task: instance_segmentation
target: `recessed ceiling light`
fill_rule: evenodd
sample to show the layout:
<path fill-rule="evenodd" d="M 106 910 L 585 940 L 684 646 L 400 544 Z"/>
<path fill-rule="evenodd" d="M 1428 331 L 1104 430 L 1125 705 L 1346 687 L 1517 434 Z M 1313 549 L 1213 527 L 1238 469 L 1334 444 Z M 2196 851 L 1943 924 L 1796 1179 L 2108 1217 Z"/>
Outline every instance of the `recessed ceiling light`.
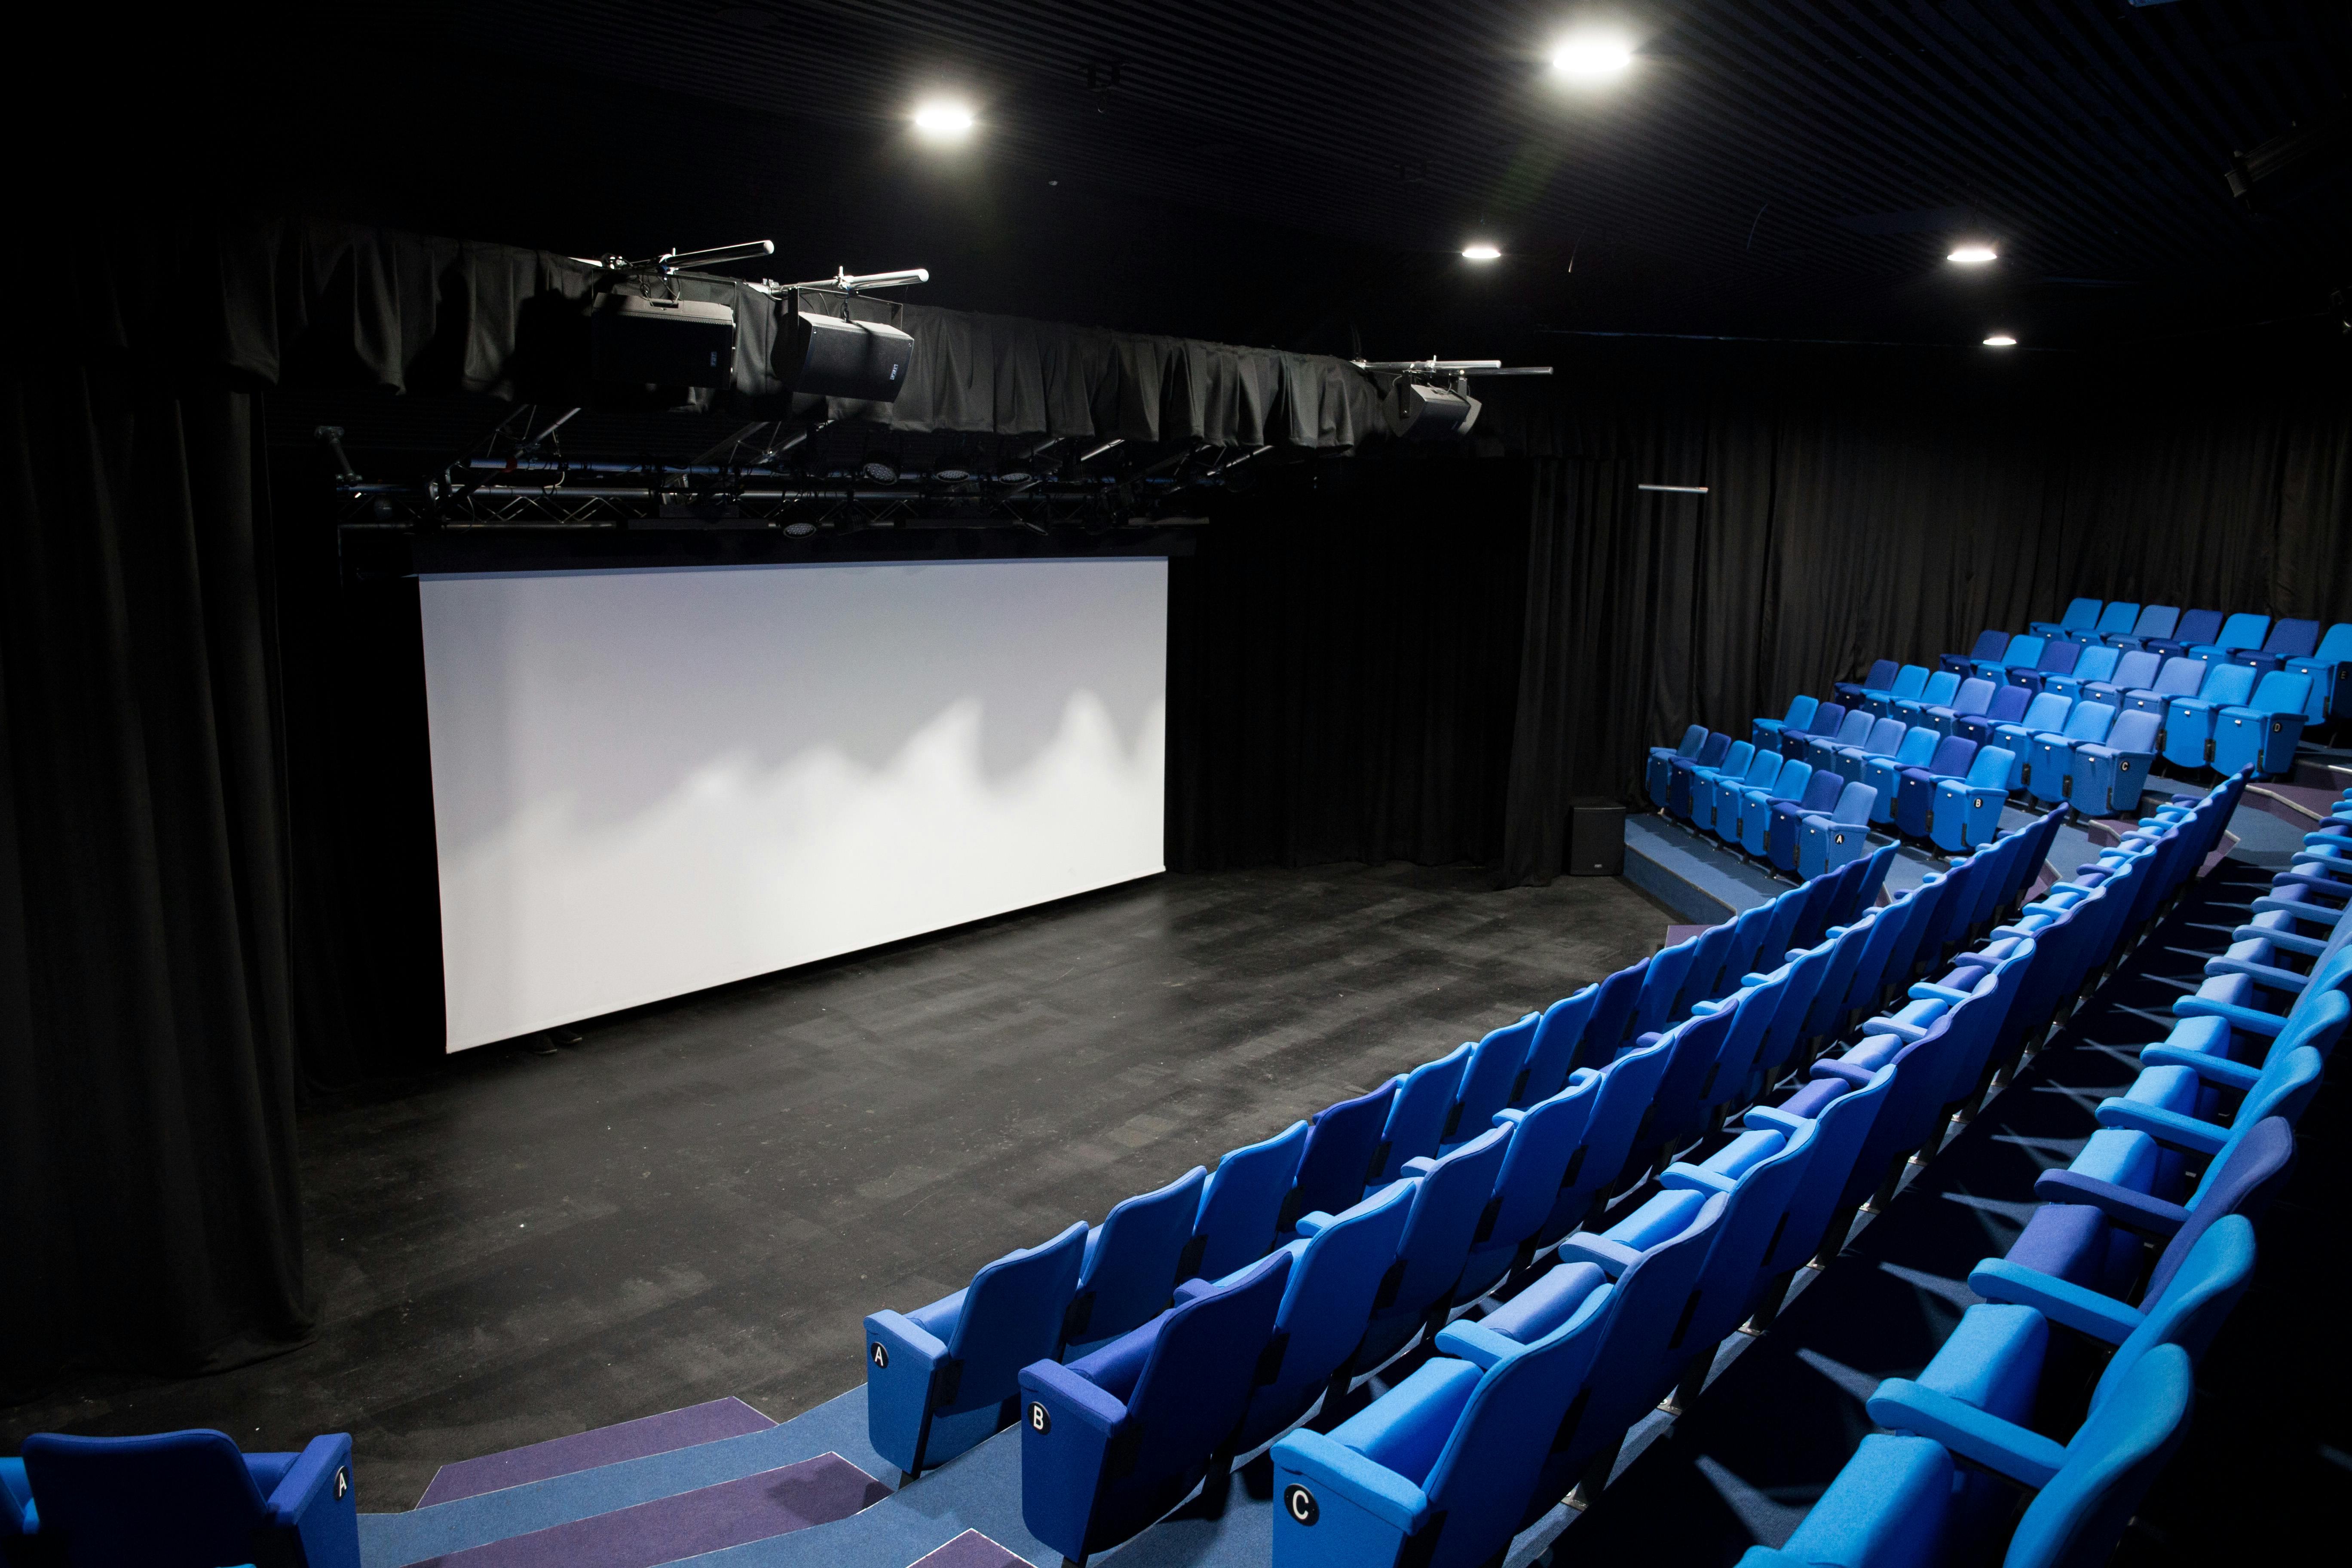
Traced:
<path fill-rule="evenodd" d="M 2014 336 L 2005 333 L 1996 333 L 1986 337 L 1983 341 L 1984 347 L 2005 348 L 2016 346 L 2018 341 Z"/>
<path fill-rule="evenodd" d="M 1498 259 L 1502 254 L 1498 247 L 1487 242 L 1475 242 L 1465 247 L 1460 254 L 1466 259 L 1476 262 L 1489 262 Z"/>
<path fill-rule="evenodd" d="M 1554 72 L 1574 80 L 1601 80 L 1619 74 L 1630 66 L 1633 56 L 1632 46 L 1622 38 L 1597 34 L 1570 37 L 1556 46 L 1550 63 Z"/>
<path fill-rule="evenodd" d="M 1948 258 L 1950 262 L 1962 265 L 1979 265 L 1990 263 L 1998 259 L 1998 252 L 1989 244 L 1965 244 L 1957 247 L 1949 252 Z"/>
<path fill-rule="evenodd" d="M 945 142 L 959 141 L 969 135 L 975 124 L 975 117 L 969 108 L 959 103 L 942 100 L 927 103 L 919 108 L 914 116 L 914 124 L 919 133 L 930 140 Z"/>

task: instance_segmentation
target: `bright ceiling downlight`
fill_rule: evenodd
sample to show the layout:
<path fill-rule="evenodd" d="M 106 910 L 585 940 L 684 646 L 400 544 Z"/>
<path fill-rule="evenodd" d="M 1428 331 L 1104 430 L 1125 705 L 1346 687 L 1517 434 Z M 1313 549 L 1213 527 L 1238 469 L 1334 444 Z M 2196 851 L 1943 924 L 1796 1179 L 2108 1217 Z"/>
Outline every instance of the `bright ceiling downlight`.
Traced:
<path fill-rule="evenodd" d="M 947 100 L 936 100 L 920 105 L 914 114 L 913 122 L 917 132 L 927 140 L 943 142 L 959 142 L 968 138 L 976 124 L 975 115 L 968 106 Z"/>
<path fill-rule="evenodd" d="M 1473 242 L 1464 247 L 1460 254 L 1466 259 L 1475 262 L 1490 262 L 1499 259 L 1502 253 L 1497 246 L 1486 242 Z"/>
<path fill-rule="evenodd" d="M 1994 348 L 2011 348 L 2016 346 L 2018 340 L 2012 335 L 2005 333 L 1994 333 L 1982 340 L 1984 346 Z"/>
<path fill-rule="evenodd" d="M 1952 263 L 1966 266 L 1984 265 L 1998 260 L 1998 251 L 1990 245 L 1976 243 L 1958 245 L 1948 253 L 1948 260 Z"/>
<path fill-rule="evenodd" d="M 1633 58 L 1632 45 L 1624 38 L 1601 34 L 1571 36 L 1556 45 L 1550 61 L 1554 73 L 1573 81 L 1600 81 L 1617 76 L 1629 68 Z"/>

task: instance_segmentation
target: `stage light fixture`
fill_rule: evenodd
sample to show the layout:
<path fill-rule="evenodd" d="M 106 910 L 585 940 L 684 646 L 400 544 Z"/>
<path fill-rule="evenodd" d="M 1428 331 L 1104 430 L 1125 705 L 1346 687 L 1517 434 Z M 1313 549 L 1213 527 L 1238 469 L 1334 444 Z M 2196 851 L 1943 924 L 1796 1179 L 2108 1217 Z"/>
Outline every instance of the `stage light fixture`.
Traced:
<path fill-rule="evenodd" d="M 1984 346 L 1994 348 L 2008 348 L 2016 346 L 2018 341 L 2014 336 L 2005 333 L 1996 333 L 1987 336 L 1983 341 Z"/>
<path fill-rule="evenodd" d="M 862 477 L 879 484 L 895 484 L 899 477 L 899 471 L 887 454 L 877 452 L 869 455 L 863 462 L 859 471 Z"/>
<path fill-rule="evenodd" d="M 809 536 L 816 531 L 816 525 L 812 521 L 803 519 L 786 523 L 782 531 L 788 536 L 798 538 Z"/>
<path fill-rule="evenodd" d="M 1969 243 L 1957 246 L 1948 253 L 1948 260 L 1958 265 L 1969 266 L 1989 264 L 1998 259 L 1998 251 L 1990 244 Z"/>
<path fill-rule="evenodd" d="M 918 132 L 929 140 L 945 142 L 960 142 L 969 136 L 976 123 L 974 113 L 965 105 L 947 100 L 936 100 L 919 106 L 912 120 Z"/>
<path fill-rule="evenodd" d="M 1633 55 L 1631 45 L 1622 38 L 1602 34 L 1584 34 L 1571 37 L 1556 45 L 1550 62 L 1553 72 L 1569 79 L 1579 81 L 1599 81 L 1616 76 L 1629 68 Z"/>
<path fill-rule="evenodd" d="M 1491 243 L 1480 241 L 1468 244 L 1462 249 L 1461 254 L 1467 260 L 1483 263 L 1499 259 L 1502 254 L 1498 247 Z"/>

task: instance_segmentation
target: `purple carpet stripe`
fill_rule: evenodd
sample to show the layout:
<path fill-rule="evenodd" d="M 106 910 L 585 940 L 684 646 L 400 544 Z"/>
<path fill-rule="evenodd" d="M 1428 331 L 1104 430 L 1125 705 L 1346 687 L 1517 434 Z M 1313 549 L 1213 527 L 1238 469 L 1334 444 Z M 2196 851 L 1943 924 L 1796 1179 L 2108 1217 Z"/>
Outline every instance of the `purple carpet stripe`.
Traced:
<path fill-rule="evenodd" d="M 422 1508 L 767 1429 L 776 1424 L 741 1401 L 730 1397 L 452 1464 L 440 1468 L 416 1506 Z"/>
<path fill-rule="evenodd" d="M 1670 946 L 1703 933 L 1714 928 L 1708 925 L 1670 924 L 1667 929 L 1666 944 Z"/>
<path fill-rule="evenodd" d="M 1026 1559 L 1018 1556 L 976 1530 L 968 1530 L 945 1544 L 917 1561 L 910 1568 L 1033 1568 Z"/>
<path fill-rule="evenodd" d="M 890 1495 L 888 1488 L 833 1452 L 793 1465 L 425 1560 L 415 1568 L 648 1568 L 847 1518 Z"/>

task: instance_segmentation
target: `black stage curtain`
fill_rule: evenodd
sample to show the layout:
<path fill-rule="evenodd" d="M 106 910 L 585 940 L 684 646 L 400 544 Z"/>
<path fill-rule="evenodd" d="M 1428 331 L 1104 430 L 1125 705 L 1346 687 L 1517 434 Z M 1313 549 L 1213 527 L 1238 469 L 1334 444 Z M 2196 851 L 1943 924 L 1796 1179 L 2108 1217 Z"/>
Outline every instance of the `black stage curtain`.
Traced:
<path fill-rule="evenodd" d="M 28 1394 L 41 1376 L 79 1360 L 186 1373 L 237 1362 L 308 1331 L 294 1131 L 297 1067 L 287 942 L 289 861 L 258 395 L 203 375 L 180 378 L 115 355 L 102 357 L 0 383 L 0 477 L 7 518 L 0 570 L 0 1153 L 10 1281 L 0 1292 L 0 1390 Z"/>
<path fill-rule="evenodd" d="M 1340 861 L 1493 862 L 1501 850 L 1527 544 L 1524 465 L 1511 461 L 1355 460 L 1328 464 L 1313 493 L 1256 498 L 1207 529 L 1197 554 L 1171 562 L 1167 862 L 1173 870 Z"/>

